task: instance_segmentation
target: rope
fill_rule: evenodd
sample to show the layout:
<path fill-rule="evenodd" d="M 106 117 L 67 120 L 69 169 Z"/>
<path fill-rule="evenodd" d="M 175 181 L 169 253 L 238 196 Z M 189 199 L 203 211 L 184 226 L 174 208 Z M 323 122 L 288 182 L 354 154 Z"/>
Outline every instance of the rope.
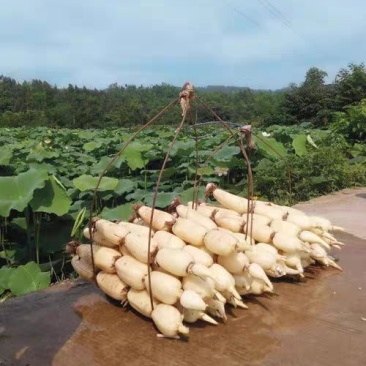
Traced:
<path fill-rule="evenodd" d="M 100 185 L 101 181 L 105 174 L 112 165 L 117 159 L 123 153 L 127 147 L 140 132 L 148 127 L 152 124 L 166 111 L 173 106 L 173 104 L 177 102 L 178 98 L 164 107 L 160 112 L 144 125 L 137 130 L 127 141 L 123 147 L 111 160 L 104 169 L 100 175 L 95 188 L 93 194 L 90 207 L 89 226 L 89 233 L 90 241 L 91 255 L 93 271 L 93 279 L 96 283 L 96 270 L 94 260 L 93 245 L 93 239 L 92 241 L 93 233 L 93 229 L 95 229 L 92 221 L 93 217 L 93 212 L 95 204 L 96 199 L 97 191 Z"/>
<path fill-rule="evenodd" d="M 151 282 L 150 254 L 151 242 L 151 235 L 153 218 L 156 205 L 157 196 L 160 183 L 167 161 L 173 146 L 177 138 L 183 127 L 186 118 L 187 112 L 190 107 L 189 103 L 193 96 L 193 87 L 191 83 L 186 83 L 184 87 L 185 89 L 179 94 L 180 102 L 182 109 L 182 118 L 181 122 L 167 151 L 158 177 L 153 198 L 149 229 L 148 248 L 148 260 L 147 264 L 148 272 L 149 292 L 151 309 L 154 310 L 152 289 Z"/>

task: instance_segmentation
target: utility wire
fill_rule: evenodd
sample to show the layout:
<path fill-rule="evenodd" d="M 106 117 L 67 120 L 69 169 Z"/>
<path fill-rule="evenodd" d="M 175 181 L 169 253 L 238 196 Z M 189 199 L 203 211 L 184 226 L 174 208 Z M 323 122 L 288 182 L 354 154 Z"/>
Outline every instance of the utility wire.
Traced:
<path fill-rule="evenodd" d="M 283 26 L 287 28 L 304 41 L 304 37 L 298 32 L 294 28 L 292 24 L 281 11 L 268 0 L 257 0 L 259 4 L 267 10 L 272 16 L 280 21 Z M 245 12 L 238 8 L 229 0 L 223 0 L 227 5 L 231 7 L 234 11 L 254 25 L 260 28 L 261 26 L 259 22 L 254 19 Z"/>
<path fill-rule="evenodd" d="M 292 25 L 291 23 L 281 11 L 269 1 L 267 0 L 263 0 L 260 2 L 264 3 L 267 8 L 272 11 L 272 13 L 282 19 L 284 23 L 285 23 L 289 26 L 293 26 Z"/>
<path fill-rule="evenodd" d="M 292 24 L 279 9 L 270 3 L 270 1 L 266 0 L 257 0 L 259 4 L 267 10 L 272 16 L 280 21 L 282 25 L 283 25 L 303 40 L 305 40 L 303 36 L 296 31 L 293 27 Z"/>
<path fill-rule="evenodd" d="M 233 5 L 231 1 L 227 0 L 222 0 L 225 2 L 235 11 L 241 16 L 248 20 L 249 22 L 258 27 L 260 27 L 260 25 L 257 21 L 252 18 L 247 14 L 241 10 L 237 8 Z"/>

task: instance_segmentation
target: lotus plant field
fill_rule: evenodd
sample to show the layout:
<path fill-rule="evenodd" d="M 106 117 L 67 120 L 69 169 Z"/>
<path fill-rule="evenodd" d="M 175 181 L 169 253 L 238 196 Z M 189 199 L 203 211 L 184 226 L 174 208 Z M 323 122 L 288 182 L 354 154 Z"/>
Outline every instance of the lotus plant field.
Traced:
<path fill-rule="evenodd" d="M 70 260 L 64 253 L 65 244 L 73 239 L 77 240 L 83 237 L 82 230 L 88 220 L 90 205 L 99 176 L 115 154 L 120 150 L 135 131 L 131 129 L 85 130 L 34 128 L 0 129 L 0 295 L 17 295 L 43 288 L 55 281 L 68 277 L 72 271 Z M 305 125 L 293 127 L 273 126 L 265 131 L 257 130 L 253 139 L 256 146 L 248 152 L 254 173 L 254 194 L 260 199 L 289 204 L 354 183 L 360 183 L 364 177 L 365 150 L 363 145 L 347 146 L 341 137 L 324 130 L 313 130 Z M 237 143 L 222 126 L 215 124 L 197 128 L 196 132 L 190 125 L 184 128 L 173 147 L 163 173 L 156 203 L 157 208 L 165 210 L 177 196 L 184 202 L 191 201 L 195 175 L 201 179 L 200 198 L 204 199 L 205 186 L 209 181 L 231 192 L 245 196 L 247 188 L 247 167 Z M 175 132 L 174 127 L 154 126 L 141 132 L 115 161 L 102 179 L 97 192 L 93 215 L 106 220 L 127 220 L 133 212 L 132 204 L 138 203 L 148 206 L 152 205 L 154 191 L 164 157 Z M 222 144 L 221 148 L 208 160 L 212 153 Z M 239 135 L 238 128 L 232 127 L 235 132 Z"/>

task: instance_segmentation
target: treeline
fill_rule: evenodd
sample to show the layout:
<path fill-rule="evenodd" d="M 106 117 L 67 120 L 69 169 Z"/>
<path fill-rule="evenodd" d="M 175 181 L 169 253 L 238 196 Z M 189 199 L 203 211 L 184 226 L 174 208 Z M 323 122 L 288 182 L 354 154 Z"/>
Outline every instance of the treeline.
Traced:
<path fill-rule="evenodd" d="M 0 76 L 0 127 L 38 126 L 78 128 L 98 128 L 128 126 L 145 123 L 157 114 L 161 109 L 178 96 L 180 88 L 167 84 L 156 85 L 149 87 L 112 84 L 106 89 L 100 90 L 70 85 L 66 88 L 59 88 L 41 80 L 20 83 L 10 77 Z M 315 67 L 308 70 L 304 82 L 298 85 L 292 84 L 287 88 L 277 91 L 260 91 L 247 88 L 215 86 L 197 88 L 197 92 L 205 101 L 222 119 L 239 123 L 250 123 L 258 125 L 285 124 L 293 124 L 308 120 L 317 126 L 327 125 L 338 114 L 334 112 L 342 112 L 346 106 L 354 106 L 366 97 L 366 69 L 364 64 L 351 64 L 340 70 L 334 82 L 330 84 L 325 84 L 326 72 Z M 214 119 L 211 113 L 196 100 L 193 118 L 199 122 L 210 121 Z M 159 122 L 166 124 L 177 124 L 180 118 L 179 107 L 177 103 L 171 111 L 163 115 Z"/>
<path fill-rule="evenodd" d="M 16 127 L 25 125 L 34 126 L 64 127 L 73 128 L 88 128 L 128 126 L 145 123 L 155 116 L 165 106 L 178 97 L 181 88 L 166 84 L 156 85 L 149 87 L 113 84 L 103 90 L 93 90 L 70 85 L 66 88 L 57 88 L 44 81 L 36 80 L 29 82 L 18 83 L 13 79 L 5 77 L 0 77 L 0 126 Z M 228 92 L 232 88 L 222 87 L 208 87 L 206 88 L 197 88 L 197 92 L 223 119 L 241 122 L 255 120 L 259 122 L 268 121 L 276 114 L 276 110 L 282 102 L 283 92 L 255 91 L 248 88 L 243 88 Z M 158 121 L 164 124 L 177 124 L 180 120 L 179 104 L 177 103 L 169 113 L 165 113 Z M 214 120 L 213 115 L 201 105 L 196 102 L 197 112 L 193 117 L 201 122 Z"/>

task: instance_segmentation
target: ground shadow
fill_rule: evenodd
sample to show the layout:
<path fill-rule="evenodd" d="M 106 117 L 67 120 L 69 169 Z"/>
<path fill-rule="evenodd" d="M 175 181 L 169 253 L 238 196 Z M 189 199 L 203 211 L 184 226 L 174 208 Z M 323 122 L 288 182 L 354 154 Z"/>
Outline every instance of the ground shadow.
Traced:
<path fill-rule="evenodd" d="M 58 286 L 57 290 L 51 288 L 45 291 L 33 293 L 10 299 L 1 305 L 0 320 L 0 326 L 2 330 L 0 337 L 0 366 L 32 365 L 39 366 L 52 364 L 53 357 L 66 341 L 75 331 L 81 322 L 81 318 L 74 310 L 72 305 L 79 297 L 100 291 L 97 287 L 82 280 L 78 280 Z"/>
<path fill-rule="evenodd" d="M 366 199 L 366 193 L 359 193 L 361 194 L 356 194 L 356 197 L 358 197 Z"/>

